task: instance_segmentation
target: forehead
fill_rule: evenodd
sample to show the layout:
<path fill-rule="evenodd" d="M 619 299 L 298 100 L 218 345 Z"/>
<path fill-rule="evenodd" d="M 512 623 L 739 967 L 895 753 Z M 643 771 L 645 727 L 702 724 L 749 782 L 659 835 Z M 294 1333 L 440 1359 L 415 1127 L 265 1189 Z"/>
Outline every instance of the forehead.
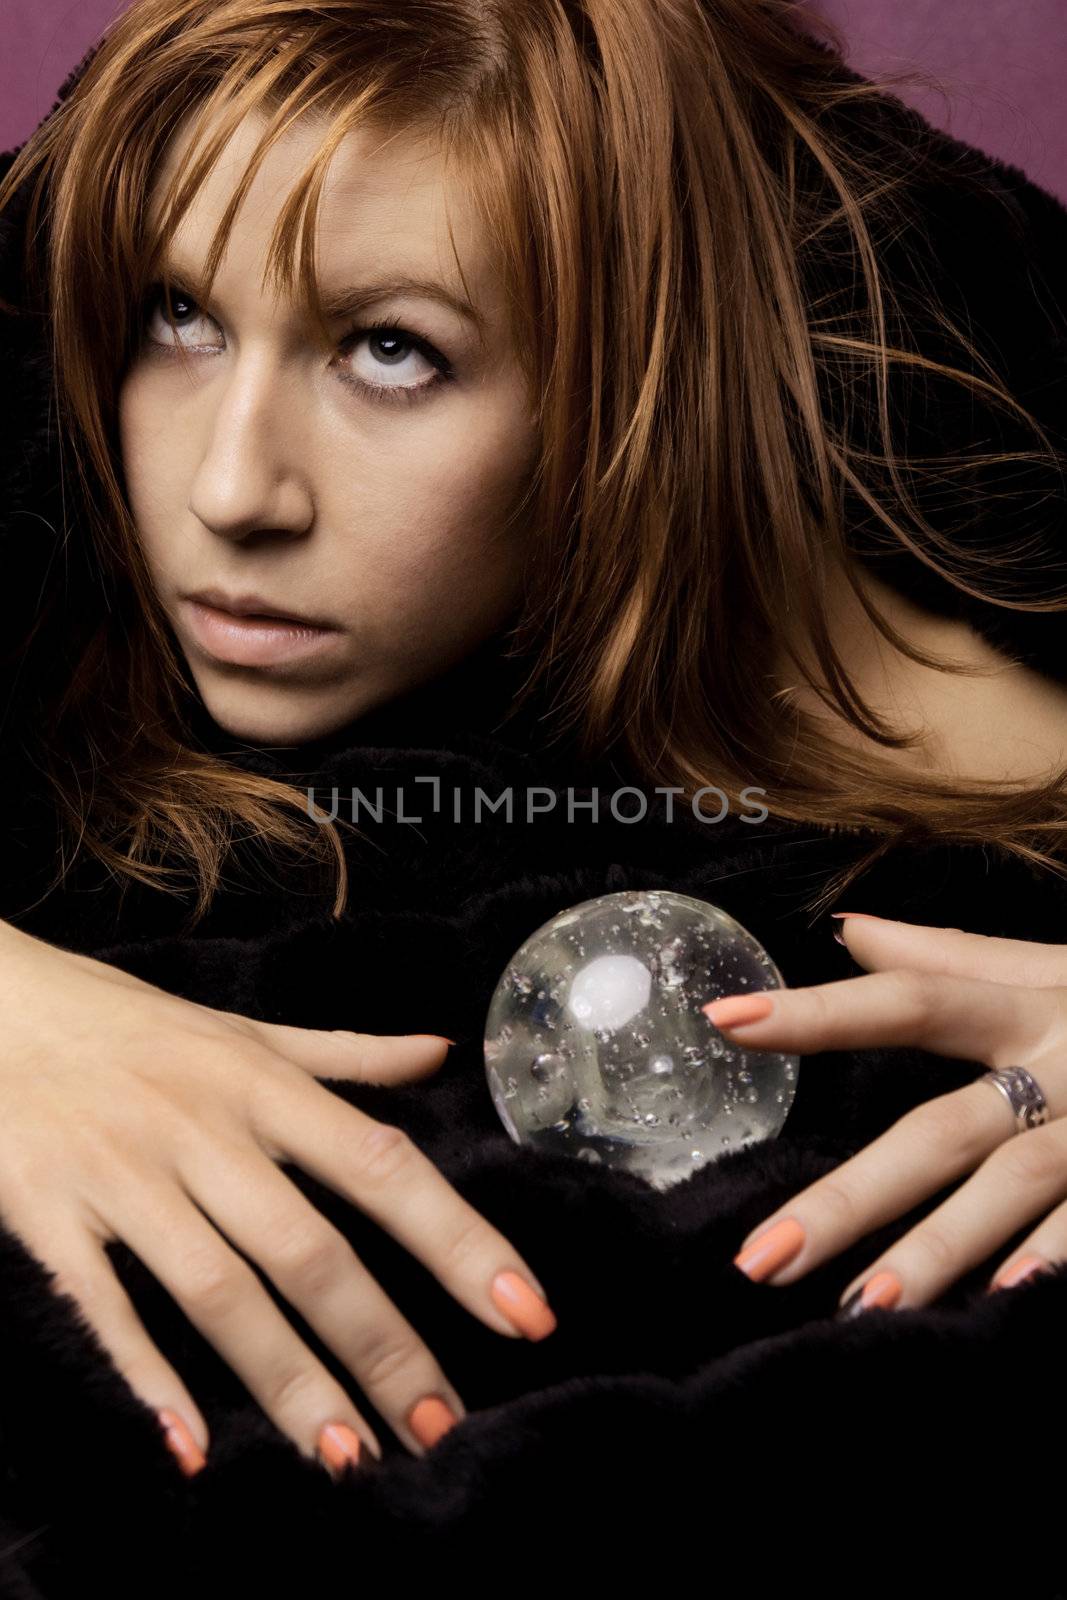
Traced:
<path fill-rule="evenodd" d="M 319 199 L 316 238 L 317 273 L 326 288 L 332 279 L 343 280 L 355 264 L 436 277 L 448 286 L 488 303 L 493 297 L 494 276 L 484 231 L 457 166 L 449 167 L 441 142 L 423 130 L 384 130 L 367 126 L 347 132 L 331 157 Z M 298 180 L 314 161 L 328 128 L 324 120 L 307 114 L 289 128 L 267 151 L 235 216 L 221 270 L 244 274 L 264 259 L 277 219 Z M 182 219 L 169 251 L 173 257 L 200 262 L 267 125 L 263 113 L 249 113 L 236 128 Z M 149 224 L 153 232 L 159 223 L 162 197 L 176 172 L 189 173 L 191 155 L 201 152 L 214 129 L 189 116 L 182 123 L 167 148 L 153 184 L 149 207 Z"/>

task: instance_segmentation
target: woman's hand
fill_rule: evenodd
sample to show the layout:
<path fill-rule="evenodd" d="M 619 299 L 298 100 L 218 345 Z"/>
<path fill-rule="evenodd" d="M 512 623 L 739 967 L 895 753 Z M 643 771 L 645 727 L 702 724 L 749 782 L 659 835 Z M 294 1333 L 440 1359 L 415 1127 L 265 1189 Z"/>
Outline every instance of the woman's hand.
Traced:
<path fill-rule="evenodd" d="M 989 1288 L 1007 1287 L 1036 1271 L 1067 1259 L 1067 947 L 1003 939 L 840 912 L 848 950 L 869 975 L 791 990 L 729 997 L 702 1008 L 719 1031 L 751 1048 L 804 1052 L 911 1044 L 937 1054 L 983 1063 L 987 1068 L 1024 1067 L 1034 1076 L 1047 1101 L 1049 1121 L 1018 1134 L 1010 1105 L 995 1084 L 979 1081 L 916 1106 L 865 1149 L 804 1190 L 749 1234 L 734 1262 L 754 1280 L 787 1285 L 874 1230 L 911 1209 L 958 1177 L 971 1174 L 949 1197 L 865 1270 L 842 1294 L 839 1316 L 878 1307 L 921 1307 L 1031 1223 L 1035 1226 L 1021 1246 L 1002 1264 Z"/>
<path fill-rule="evenodd" d="M 420 1337 L 335 1229 L 275 1165 L 290 1160 L 363 1210 L 417 1257 L 468 1310 L 502 1335 L 542 1338 L 556 1325 L 531 1271 L 505 1238 L 466 1203 L 402 1130 L 367 1116 L 315 1081 L 316 1077 L 394 1084 L 433 1074 L 446 1058 L 448 1041 L 429 1035 L 386 1037 L 267 1024 L 183 1000 L 103 963 L 57 948 L 0 922 L 0 981 L 6 1037 L 0 1072 L 0 1218 L 56 1276 L 55 1290 L 71 1294 L 131 1388 L 160 1414 L 169 1444 L 188 1473 L 202 1467 L 209 1433 L 191 1393 L 149 1338 L 103 1249 L 109 1239 L 127 1243 L 238 1375 L 281 1431 L 334 1470 L 358 1458 L 361 1438 L 380 1459 L 381 1446 L 357 1407 L 303 1341 L 230 1241 L 256 1263 L 344 1363 L 401 1440 L 417 1454 L 465 1413 L 461 1399 Z"/>

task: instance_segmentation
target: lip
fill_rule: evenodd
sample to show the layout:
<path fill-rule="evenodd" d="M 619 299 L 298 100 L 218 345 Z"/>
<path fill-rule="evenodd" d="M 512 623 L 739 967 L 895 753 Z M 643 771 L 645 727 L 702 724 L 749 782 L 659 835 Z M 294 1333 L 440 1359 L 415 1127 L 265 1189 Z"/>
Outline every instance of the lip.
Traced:
<path fill-rule="evenodd" d="M 272 613 L 267 602 L 257 596 L 245 596 L 223 599 L 219 591 L 204 591 L 181 599 L 181 606 L 191 632 L 200 648 L 217 661 L 246 666 L 266 666 L 316 655 L 340 641 L 342 634 L 336 627 L 299 617 Z"/>
<path fill-rule="evenodd" d="M 185 597 L 212 609 L 237 616 L 252 616 L 259 620 L 277 621 L 309 627 L 329 629 L 335 626 L 326 619 L 308 616 L 287 610 L 256 593 L 251 593 L 238 596 L 230 596 L 220 589 L 213 588 L 194 592 Z"/>

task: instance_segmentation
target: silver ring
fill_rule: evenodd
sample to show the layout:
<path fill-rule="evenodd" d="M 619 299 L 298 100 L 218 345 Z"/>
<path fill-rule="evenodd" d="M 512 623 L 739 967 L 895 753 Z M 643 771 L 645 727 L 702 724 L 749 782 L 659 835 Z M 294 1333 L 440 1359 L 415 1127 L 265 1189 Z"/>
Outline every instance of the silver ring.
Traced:
<path fill-rule="evenodd" d="M 1015 1118 L 1016 1132 L 1022 1132 L 1045 1123 L 1049 1120 L 1049 1108 L 1039 1085 L 1026 1069 L 1017 1066 L 985 1072 L 977 1081 L 992 1082 L 1005 1097 Z"/>

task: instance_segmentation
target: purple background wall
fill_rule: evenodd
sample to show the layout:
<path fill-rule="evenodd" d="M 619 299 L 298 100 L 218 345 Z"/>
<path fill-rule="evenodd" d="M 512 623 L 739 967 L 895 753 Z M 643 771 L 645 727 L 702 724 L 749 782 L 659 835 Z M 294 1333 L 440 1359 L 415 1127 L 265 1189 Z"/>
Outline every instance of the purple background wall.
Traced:
<path fill-rule="evenodd" d="M 862 73 L 917 65 L 940 80 L 942 92 L 903 93 L 932 119 L 956 135 L 1014 164 L 1067 201 L 1067 11 L 1067 0 L 809 0 L 844 29 L 851 64 Z M 4 47 L 0 60 L 0 151 L 21 143 L 49 110 L 60 83 L 111 18 L 123 8 L 122 0 L 0 0 Z"/>

